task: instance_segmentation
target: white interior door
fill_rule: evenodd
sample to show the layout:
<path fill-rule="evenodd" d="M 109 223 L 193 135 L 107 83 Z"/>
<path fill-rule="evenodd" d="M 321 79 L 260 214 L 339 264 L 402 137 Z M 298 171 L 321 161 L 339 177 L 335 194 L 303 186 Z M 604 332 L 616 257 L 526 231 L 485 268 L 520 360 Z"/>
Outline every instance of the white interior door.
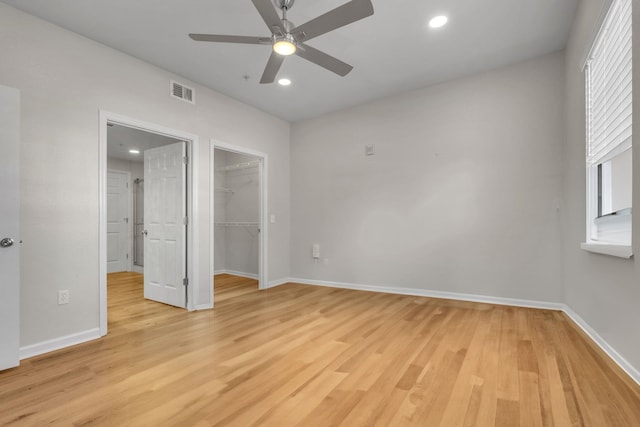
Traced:
<path fill-rule="evenodd" d="M 186 277 L 186 165 L 184 160 L 186 156 L 186 142 L 181 142 L 144 151 L 144 180 L 145 184 L 144 203 L 145 238 L 144 243 L 145 264 L 144 279 L 144 296 L 149 299 L 180 307 L 186 307 L 186 287 L 183 281 Z"/>
<path fill-rule="evenodd" d="M 129 182 L 130 178 L 128 172 L 118 171 L 107 171 L 107 273 L 126 271 L 130 271 L 129 250 L 130 246 L 129 205 Z"/>
<path fill-rule="evenodd" d="M 20 95 L 17 89 L 0 86 L 0 273 L 0 370 L 17 366 L 19 362 L 19 283 L 19 170 L 20 110 Z"/>

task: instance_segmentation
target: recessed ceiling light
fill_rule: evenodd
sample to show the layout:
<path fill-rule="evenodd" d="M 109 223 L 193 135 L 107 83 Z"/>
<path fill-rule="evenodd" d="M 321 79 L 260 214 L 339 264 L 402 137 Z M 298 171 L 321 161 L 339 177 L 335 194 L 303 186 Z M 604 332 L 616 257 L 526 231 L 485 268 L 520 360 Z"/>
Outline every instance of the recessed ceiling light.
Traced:
<path fill-rule="evenodd" d="M 278 83 L 283 86 L 287 86 L 291 84 L 291 80 L 287 78 L 282 78 L 278 80 Z"/>
<path fill-rule="evenodd" d="M 129 153 L 134 154 L 139 154 L 140 152 L 139 150 L 135 149 L 131 149 L 130 148 Z"/>
<path fill-rule="evenodd" d="M 429 26 L 432 28 L 439 28 L 443 26 L 447 23 L 448 19 L 446 16 L 442 15 L 432 18 L 429 22 Z"/>

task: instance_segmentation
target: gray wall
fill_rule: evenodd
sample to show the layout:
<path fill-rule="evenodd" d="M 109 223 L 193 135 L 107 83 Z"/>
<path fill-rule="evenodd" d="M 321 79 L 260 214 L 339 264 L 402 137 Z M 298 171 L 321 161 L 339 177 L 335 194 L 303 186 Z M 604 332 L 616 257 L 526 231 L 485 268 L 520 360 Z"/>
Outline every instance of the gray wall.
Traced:
<path fill-rule="evenodd" d="M 25 346 L 92 330 L 99 327 L 99 270 L 98 247 L 99 197 L 99 111 L 104 110 L 200 136 L 197 157 L 194 161 L 199 175 L 195 177 L 199 190 L 195 198 L 200 219 L 199 240 L 199 270 L 194 278 L 202 284 L 200 294 L 193 297 L 196 304 L 207 303 L 209 296 L 209 251 L 210 197 L 209 138 L 268 154 L 271 165 L 269 179 L 269 211 L 278 214 L 281 221 L 270 229 L 269 281 L 287 277 L 289 272 L 289 141 L 290 127 L 288 123 L 228 97 L 33 17 L 0 3 L 0 52 L 5 60 L 0 61 L 2 84 L 20 89 L 22 98 L 21 193 L 21 345 Z M 168 89 L 171 78 L 196 88 L 196 105 L 170 98 Z M 57 289 L 69 289 L 70 304 L 58 307 L 56 300 Z"/>
<path fill-rule="evenodd" d="M 291 149 L 292 217 L 291 265 L 292 277 L 368 285 L 422 289 L 557 302 L 562 299 L 561 278 L 560 208 L 562 181 L 564 55 L 560 52 L 477 76 L 419 90 L 292 125 Z M 311 259 L 311 244 L 320 243 L 322 259 L 316 265 Z M 376 154 L 366 158 L 364 149 L 367 144 L 375 145 Z"/>
<path fill-rule="evenodd" d="M 580 1 L 566 52 L 566 172 L 564 181 L 566 205 L 564 220 L 564 231 L 565 297 L 567 304 L 593 328 L 630 363 L 640 369 L 640 340 L 636 338 L 640 321 L 640 268 L 634 259 L 624 259 L 586 252 L 580 249 L 580 243 L 585 241 L 585 208 L 586 204 L 585 151 L 585 108 L 584 77 L 581 71 L 582 62 L 585 58 L 605 0 Z M 637 29 L 640 21 L 640 6 L 634 1 L 633 79 L 640 82 L 640 33 Z M 633 217 L 633 240 L 636 246 L 640 238 L 640 214 Z M 639 109 L 634 107 L 633 134 L 640 135 Z M 634 189 L 640 188 L 640 170 L 636 167 L 634 173 Z M 634 211 L 640 204 L 640 192 L 636 190 L 633 199 Z M 640 150 L 633 149 L 634 165 L 640 164 Z M 640 105 L 640 91 L 634 89 L 634 105 Z"/>

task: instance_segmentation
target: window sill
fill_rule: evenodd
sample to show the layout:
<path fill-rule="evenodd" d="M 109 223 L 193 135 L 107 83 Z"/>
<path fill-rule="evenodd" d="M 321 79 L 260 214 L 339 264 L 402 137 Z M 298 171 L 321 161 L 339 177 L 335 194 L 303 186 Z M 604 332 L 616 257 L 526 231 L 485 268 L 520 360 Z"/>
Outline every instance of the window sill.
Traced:
<path fill-rule="evenodd" d="M 630 259 L 633 255 L 633 251 L 632 246 L 628 245 L 611 244 L 595 243 L 581 243 L 580 248 L 586 251 L 602 254 L 623 258 Z"/>

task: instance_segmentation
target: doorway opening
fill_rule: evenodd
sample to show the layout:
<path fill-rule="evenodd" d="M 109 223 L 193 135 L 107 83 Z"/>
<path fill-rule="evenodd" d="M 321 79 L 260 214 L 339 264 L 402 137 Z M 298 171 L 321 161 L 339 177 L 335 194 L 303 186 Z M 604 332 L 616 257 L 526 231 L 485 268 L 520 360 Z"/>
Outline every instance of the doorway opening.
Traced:
<path fill-rule="evenodd" d="M 143 284 L 145 299 L 182 308 L 193 308 L 190 297 L 193 293 L 189 286 L 189 278 L 194 276 L 194 230 L 192 194 L 194 194 L 192 162 L 195 138 L 191 135 L 109 113 L 101 112 L 100 159 L 100 299 L 100 333 L 105 336 L 107 329 L 107 281 L 129 280 Z"/>
<path fill-rule="evenodd" d="M 213 278 L 212 289 L 212 300 L 231 297 L 266 287 L 265 276 L 266 240 L 265 217 L 266 207 L 266 186 L 264 181 L 266 164 L 266 156 L 261 153 L 212 142 L 211 151 L 211 169 L 212 173 L 211 194 L 212 208 L 211 239 L 212 245 L 211 274 Z"/>

